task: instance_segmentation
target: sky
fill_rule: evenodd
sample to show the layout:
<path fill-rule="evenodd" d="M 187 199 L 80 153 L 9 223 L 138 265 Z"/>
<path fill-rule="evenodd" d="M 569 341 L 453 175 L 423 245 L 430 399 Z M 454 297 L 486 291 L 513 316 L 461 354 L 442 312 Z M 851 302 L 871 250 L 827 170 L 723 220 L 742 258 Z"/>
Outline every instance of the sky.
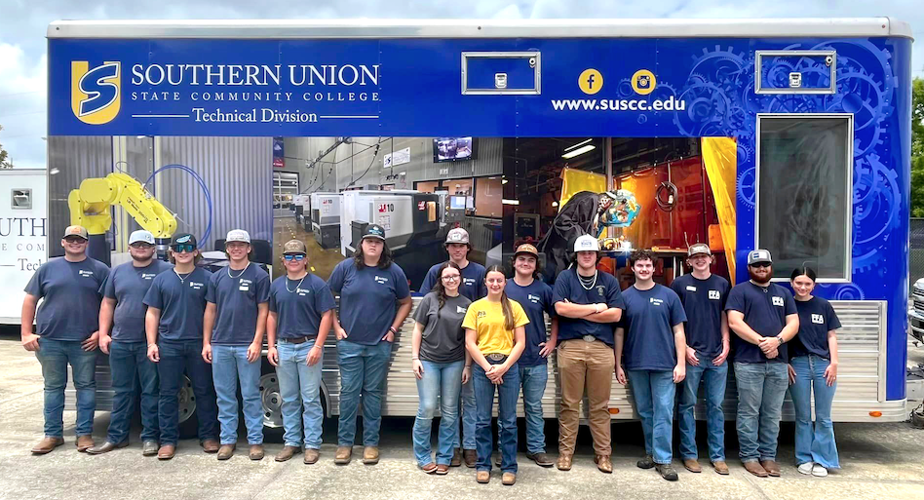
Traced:
<path fill-rule="evenodd" d="M 94 20 L 143 19 L 344 19 L 360 17 L 380 19 L 425 19 L 448 18 L 467 19 L 666 18 L 689 19 L 698 18 L 863 17 L 887 16 L 910 23 L 917 41 L 913 53 L 914 76 L 924 78 L 924 11 L 921 0 L 589 0 L 581 2 L 570 0 L 316 0 L 265 0 L 259 3 L 248 0 L 159 0 L 151 3 L 120 0 L 46 0 L 39 2 L 24 0 L 0 0 L 0 127 L 0 143 L 9 152 L 15 168 L 44 168 L 46 160 L 46 29 L 51 21 L 66 19 Z"/>

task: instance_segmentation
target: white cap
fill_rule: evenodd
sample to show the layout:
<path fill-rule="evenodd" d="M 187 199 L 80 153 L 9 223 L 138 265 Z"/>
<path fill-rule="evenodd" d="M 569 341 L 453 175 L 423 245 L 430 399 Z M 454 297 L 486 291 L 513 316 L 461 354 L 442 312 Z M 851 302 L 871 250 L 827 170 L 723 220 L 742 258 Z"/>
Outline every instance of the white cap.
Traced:
<path fill-rule="evenodd" d="M 465 229 L 461 228 L 454 228 L 448 232 L 445 244 L 469 244 L 469 234 Z"/>
<path fill-rule="evenodd" d="M 239 229 L 235 229 L 228 232 L 226 238 L 226 243 L 237 242 L 244 242 L 250 244 L 251 242 L 250 236 L 248 232 L 244 230 Z"/>
<path fill-rule="evenodd" d="M 599 251 L 599 243 L 597 239 L 590 235 L 582 235 L 576 239 L 574 246 L 574 252 L 587 251 L 591 251 L 595 252 Z"/>
<path fill-rule="evenodd" d="M 133 244 L 137 242 L 141 242 L 153 245 L 155 244 L 155 240 L 153 234 L 146 230 L 137 230 L 132 232 L 129 238 L 129 245 Z"/>
<path fill-rule="evenodd" d="M 756 263 L 772 263 L 771 255 L 769 251 L 764 249 L 757 249 L 749 252 L 747 262 L 749 266 Z"/>

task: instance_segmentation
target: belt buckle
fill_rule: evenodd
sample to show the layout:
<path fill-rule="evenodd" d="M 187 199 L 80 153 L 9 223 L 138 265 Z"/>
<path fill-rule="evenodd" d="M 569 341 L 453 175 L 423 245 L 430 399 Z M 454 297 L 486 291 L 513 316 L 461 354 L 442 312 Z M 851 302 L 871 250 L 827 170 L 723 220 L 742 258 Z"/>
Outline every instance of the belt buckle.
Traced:
<path fill-rule="evenodd" d="M 596 337 L 592 335 L 584 335 L 583 338 L 584 341 L 590 343 L 590 342 L 594 342 L 596 339 Z"/>
<path fill-rule="evenodd" d="M 498 353 L 492 353 L 487 355 L 487 359 L 494 361 L 502 361 L 506 356 L 502 354 Z"/>

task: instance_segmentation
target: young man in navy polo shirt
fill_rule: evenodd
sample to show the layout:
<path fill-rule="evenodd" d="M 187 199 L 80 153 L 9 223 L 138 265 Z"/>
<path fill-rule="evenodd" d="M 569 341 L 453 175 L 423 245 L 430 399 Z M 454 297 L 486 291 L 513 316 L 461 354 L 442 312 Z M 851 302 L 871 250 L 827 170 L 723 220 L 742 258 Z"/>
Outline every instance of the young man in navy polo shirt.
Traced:
<path fill-rule="evenodd" d="M 772 261 L 770 251 L 759 249 L 748 253 L 748 269 L 750 280 L 733 288 L 729 295 L 726 305 L 729 327 L 736 335 L 734 339 L 734 366 L 739 400 L 736 424 L 740 447 L 739 455 L 747 471 L 758 477 L 780 477 L 780 467 L 776 460 L 780 417 L 784 396 L 789 385 L 787 342 L 797 335 L 799 326 L 798 314 L 793 297 L 788 290 L 772 283 Z"/>
<path fill-rule="evenodd" d="M 686 318 L 680 298 L 669 288 L 652 281 L 655 258 L 649 250 L 635 250 L 629 259 L 637 282 L 623 294 L 626 308 L 622 323 L 616 328 L 615 345 L 616 373 L 618 382 L 625 385 L 629 381 L 635 401 L 636 412 L 641 420 L 645 441 L 646 457 L 637 463 L 638 468 L 648 469 L 655 467 L 663 478 L 674 482 L 679 478 L 672 467 L 672 433 L 675 385 L 682 382 L 686 373 L 685 353 L 686 343 L 683 324 Z"/>
<path fill-rule="evenodd" d="M 695 438 L 696 426 L 694 411 L 700 382 L 704 381 L 705 387 L 707 418 L 707 438 L 710 460 L 718 474 L 725 475 L 729 473 L 725 460 L 723 403 L 725 395 L 728 366 L 726 360 L 730 350 L 729 330 L 724 309 L 730 287 L 727 280 L 710 272 L 713 259 L 709 245 L 700 243 L 689 246 L 687 263 L 693 268 L 692 273 L 680 276 L 671 283 L 671 289 L 680 297 L 687 319 L 685 324 L 686 346 L 686 377 L 683 383 L 679 407 L 680 453 L 685 469 L 695 473 L 701 472 Z"/>
<path fill-rule="evenodd" d="M 594 442 L 595 459 L 598 469 L 605 473 L 613 472 L 610 457 L 612 450 L 609 405 L 614 366 L 613 345 L 613 324 L 621 319 L 625 306 L 618 281 L 612 275 L 596 270 L 599 247 L 598 240 L 589 234 L 577 238 L 574 245 L 574 264 L 557 276 L 553 298 L 559 321 L 559 334 L 558 365 L 561 378 L 561 398 L 558 470 L 570 470 L 578 431 L 580 403 L 586 390 L 589 403 L 589 423 Z"/>

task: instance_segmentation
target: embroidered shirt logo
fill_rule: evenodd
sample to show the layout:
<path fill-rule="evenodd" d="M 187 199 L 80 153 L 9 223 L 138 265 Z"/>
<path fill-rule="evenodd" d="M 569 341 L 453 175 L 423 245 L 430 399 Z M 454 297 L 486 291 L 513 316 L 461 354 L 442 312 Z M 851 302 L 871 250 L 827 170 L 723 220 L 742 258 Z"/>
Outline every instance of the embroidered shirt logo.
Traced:
<path fill-rule="evenodd" d="M 649 299 L 649 303 L 655 306 L 660 306 L 665 302 L 661 299 L 653 297 L 652 297 L 650 298 Z"/>
<path fill-rule="evenodd" d="M 686 286 L 686 290 L 692 292 L 696 292 L 697 290 L 698 289 L 694 286 Z"/>
<path fill-rule="evenodd" d="M 709 290 L 708 293 L 708 298 L 711 300 L 719 300 L 720 298 L 720 292 L 717 290 Z"/>
<path fill-rule="evenodd" d="M 459 306 L 456 306 L 456 310 L 457 314 L 464 314 L 467 312 L 467 308 Z"/>
<path fill-rule="evenodd" d="M 783 297 L 773 296 L 772 299 L 772 303 L 774 306 L 778 306 L 780 307 L 784 306 L 784 301 Z"/>
<path fill-rule="evenodd" d="M 540 297 L 532 294 L 528 294 L 528 300 L 529 300 L 534 303 L 539 303 L 540 299 Z"/>
<path fill-rule="evenodd" d="M 89 277 L 93 276 L 94 273 L 92 271 L 84 270 L 79 270 L 78 273 L 80 276 L 85 277 Z"/>
<path fill-rule="evenodd" d="M 485 318 L 486 316 L 486 312 L 484 311 L 477 311 L 476 318 L 478 319 Z"/>
<path fill-rule="evenodd" d="M 376 276 L 375 275 L 374 280 L 377 284 L 384 284 L 388 282 L 388 278 L 386 277 L 380 276 Z"/>
<path fill-rule="evenodd" d="M 824 317 L 823 315 L 817 314 L 813 314 L 812 313 L 811 318 L 813 324 L 825 324 Z"/>

